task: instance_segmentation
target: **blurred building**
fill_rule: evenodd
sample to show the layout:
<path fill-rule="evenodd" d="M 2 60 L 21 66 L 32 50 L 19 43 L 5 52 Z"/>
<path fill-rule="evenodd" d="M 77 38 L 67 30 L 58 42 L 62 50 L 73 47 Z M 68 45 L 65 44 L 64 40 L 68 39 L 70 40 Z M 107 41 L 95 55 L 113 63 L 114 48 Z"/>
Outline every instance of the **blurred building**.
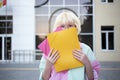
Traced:
<path fill-rule="evenodd" d="M 119 43 L 120 38 L 119 33 L 120 35 L 120 21 L 119 23 L 120 19 L 120 9 L 119 11 L 120 5 L 120 1 L 118 0 L 95 0 L 95 14 L 94 12 L 95 16 L 94 20 L 95 22 L 94 30 L 95 40 L 94 38 L 95 42 L 95 51 L 97 58 L 101 61 L 120 61 L 120 48 L 119 50 L 120 46 L 120 41 Z"/>
<path fill-rule="evenodd" d="M 61 12 L 65 10 L 69 10 L 74 12 L 79 18 L 81 22 L 81 26 L 82 30 L 79 36 L 80 41 L 87 44 L 91 47 L 99 61 L 120 61 L 120 49 L 119 51 L 120 44 L 119 39 L 120 41 L 119 33 L 120 35 L 120 22 L 119 24 L 120 18 L 119 20 L 120 14 L 120 9 L 119 11 L 120 5 L 120 1 L 118 0 L 7 0 L 7 4 L 0 7 L 0 62 L 3 62 L 8 60 L 12 61 L 14 59 L 17 61 L 21 60 L 22 61 L 30 61 L 28 60 L 35 61 L 33 60 L 40 56 L 36 56 L 36 58 L 35 58 L 29 55 L 31 57 L 30 58 L 24 55 L 26 54 L 31 53 L 35 55 L 36 55 L 37 51 L 39 51 L 37 47 L 39 43 L 43 41 L 46 37 L 46 35 L 50 32 L 52 32 L 53 26 L 52 28 L 55 19 L 57 15 Z M 18 53 L 23 53 L 25 54 L 19 58 L 20 54 Z M 12 54 L 19 54 L 18 57 L 13 57 L 16 56 Z"/>
<path fill-rule="evenodd" d="M 34 0 L 6 0 L 6 5 L 2 6 L 0 9 L 0 61 L 3 62 L 11 61 L 12 62 L 13 60 L 17 62 L 23 62 L 23 60 L 27 62 L 32 61 L 34 61 L 33 60 L 32 56 L 26 54 L 32 53 L 30 54 L 34 53 L 31 51 L 35 50 L 35 17 L 34 4 L 35 4 Z M 3 1 L 5 0 L 0 0 Z M 20 53 L 22 54 L 19 54 Z"/>

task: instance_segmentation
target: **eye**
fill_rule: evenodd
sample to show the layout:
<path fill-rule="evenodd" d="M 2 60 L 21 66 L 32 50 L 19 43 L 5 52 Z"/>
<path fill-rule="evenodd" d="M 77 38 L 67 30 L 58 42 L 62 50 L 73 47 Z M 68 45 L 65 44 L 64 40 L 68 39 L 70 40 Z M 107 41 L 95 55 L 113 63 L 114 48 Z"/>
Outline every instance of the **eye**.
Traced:
<path fill-rule="evenodd" d="M 64 25 L 60 26 L 63 28 L 64 28 Z"/>
<path fill-rule="evenodd" d="M 73 25 L 69 25 L 69 27 L 73 27 Z"/>

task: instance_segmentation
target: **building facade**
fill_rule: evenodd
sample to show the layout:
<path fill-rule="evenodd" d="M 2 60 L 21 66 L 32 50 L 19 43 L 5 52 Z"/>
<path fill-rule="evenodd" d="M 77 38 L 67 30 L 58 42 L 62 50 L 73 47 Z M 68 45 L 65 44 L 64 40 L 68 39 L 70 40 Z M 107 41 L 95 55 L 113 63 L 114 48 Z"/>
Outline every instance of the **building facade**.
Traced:
<path fill-rule="evenodd" d="M 5 62 L 9 60 L 10 61 L 22 62 L 26 61 L 27 62 L 36 60 L 40 56 L 36 56 L 37 52 L 39 52 L 38 47 L 37 49 L 38 44 L 44 40 L 49 32 L 52 32 L 53 26 L 52 28 L 55 19 L 57 15 L 61 12 L 65 10 L 68 10 L 74 12 L 79 18 L 81 22 L 81 27 L 82 31 L 80 32 L 78 36 L 80 41 L 87 44 L 91 47 L 95 54 L 97 59 L 100 61 L 120 61 L 120 49 L 119 51 L 120 44 L 119 39 L 120 41 L 119 33 L 120 35 L 120 25 L 119 21 L 120 13 L 119 9 L 120 7 L 120 1 L 118 0 L 56 0 L 7 0 L 7 4 L 1 7 L 0 10 L 0 62 Z"/>
<path fill-rule="evenodd" d="M 118 0 L 95 0 L 95 6 L 96 4 L 95 9 L 95 45 L 96 45 L 95 49 L 96 47 L 95 51 L 97 58 L 101 61 L 120 61 L 120 51 L 119 46 L 120 48 L 120 41 L 119 43 L 120 38 L 119 33 L 120 35 L 120 24 L 119 20 L 120 22 L 119 16 L 120 18 L 120 9 L 119 11 L 120 5 L 120 1 Z"/>
<path fill-rule="evenodd" d="M 35 16 L 34 11 L 35 13 L 34 8 L 34 0 L 6 0 L 7 4 L 6 5 L 1 7 L 0 10 L 0 61 L 2 62 L 6 62 L 8 61 L 13 62 L 13 60 L 17 62 L 23 62 L 24 59 L 26 62 L 33 61 L 33 60 L 32 56 L 30 59 L 27 55 L 29 52 L 30 54 L 32 50 L 35 50 Z M 24 55 L 22 54 L 21 56 L 21 53 L 25 53 Z"/>

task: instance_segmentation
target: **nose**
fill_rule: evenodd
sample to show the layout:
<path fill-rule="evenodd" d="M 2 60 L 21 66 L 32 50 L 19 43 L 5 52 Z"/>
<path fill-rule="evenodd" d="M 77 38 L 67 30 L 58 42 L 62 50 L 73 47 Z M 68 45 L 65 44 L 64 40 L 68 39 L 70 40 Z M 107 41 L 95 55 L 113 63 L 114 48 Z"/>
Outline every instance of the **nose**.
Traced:
<path fill-rule="evenodd" d="M 68 26 L 63 27 L 66 29 L 67 29 L 70 27 Z"/>
<path fill-rule="evenodd" d="M 65 25 L 66 30 L 67 29 L 75 26 L 71 24 L 67 25 Z"/>

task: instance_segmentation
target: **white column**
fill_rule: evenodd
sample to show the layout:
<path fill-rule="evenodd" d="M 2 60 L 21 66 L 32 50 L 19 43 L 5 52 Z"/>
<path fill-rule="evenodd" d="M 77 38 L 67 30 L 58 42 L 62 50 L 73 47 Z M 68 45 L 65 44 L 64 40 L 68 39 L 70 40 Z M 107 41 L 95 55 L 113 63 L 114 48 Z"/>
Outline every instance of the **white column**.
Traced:
<path fill-rule="evenodd" d="M 35 50 L 35 17 L 34 4 L 35 0 L 13 0 L 13 33 L 12 44 L 12 48 L 13 52 L 15 50 Z M 30 59 L 29 57 L 28 59 Z M 20 60 L 22 60 L 21 58 Z"/>

